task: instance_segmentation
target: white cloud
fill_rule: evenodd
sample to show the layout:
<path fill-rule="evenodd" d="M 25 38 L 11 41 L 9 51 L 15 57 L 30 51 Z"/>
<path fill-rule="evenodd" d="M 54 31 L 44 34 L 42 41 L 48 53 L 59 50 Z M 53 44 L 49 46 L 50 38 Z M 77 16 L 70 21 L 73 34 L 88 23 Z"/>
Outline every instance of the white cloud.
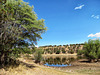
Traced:
<path fill-rule="evenodd" d="M 99 33 L 93 34 L 89 34 L 88 37 L 100 37 L 100 31 Z"/>
<path fill-rule="evenodd" d="M 95 35 L 92 34 L 88 35 L 88 37 L 95 37 L 93 36 Z"/>
<path fill-rule="evenodd" d="M 99 40 L 99 38 L 93 38 L 95 39 L 91 39 L 94 40 Z"/>
<path fill-rule="evenodd" d="M 94 17 L 94 15 L 90 16 L 93 17 Z"/>
<path fill-rule="evenodd" d="M 79 5 L 81 6 L 75 7 L 75 10 L 79 9 L 83 9 L 81 8 L 85 6 L 83 5 Z"/>
<path fill-rule="evenodd" d="M 38 48 L 40 46 L 36 45 L 34 46 Z"/>
<path fill-rule="evenodd" d="M 97 19 L 99 19 L 100 17 L 100 15 L 93 15 L 90 17 Z"/>

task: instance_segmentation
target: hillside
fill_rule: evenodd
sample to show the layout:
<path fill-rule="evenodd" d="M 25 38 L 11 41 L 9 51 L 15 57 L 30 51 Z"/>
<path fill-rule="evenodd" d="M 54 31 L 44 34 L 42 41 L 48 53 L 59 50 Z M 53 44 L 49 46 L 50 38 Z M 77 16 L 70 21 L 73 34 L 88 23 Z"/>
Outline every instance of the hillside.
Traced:
<path fill-rule="evenodd" d="M 46 46 L 42 46 L 38 48 L 42 48 L 44 52 L 42 53 L 47 54 L 66 54 L 71 53 L 69 54 L 77 53 L 78 50 L 83 50 L 84 48 L 84 44 L 72 44 L 68 45 L 62 45 L 56 46 L 58 45 L 51 46 L 53 45 Z"/>

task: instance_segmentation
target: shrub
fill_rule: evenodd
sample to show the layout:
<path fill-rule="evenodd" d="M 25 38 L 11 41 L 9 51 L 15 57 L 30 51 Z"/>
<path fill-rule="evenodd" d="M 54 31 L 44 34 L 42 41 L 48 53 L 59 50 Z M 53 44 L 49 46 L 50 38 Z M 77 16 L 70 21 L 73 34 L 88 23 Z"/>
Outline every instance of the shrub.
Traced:
<path fill-rule="evenodd" d="M 66 53 L 65 49 L 63 47 L 62 49 L 62 53 Z"/>
<path fill-rule="evenodd" d="M 67 52 L 73 54 L 75 52 L 72 50 L 70 50 Z"/>
<path fill-rule="evenodd" d="M 49 50 L 46 52 L 50 53 L 52 51 Z"/>
<path fill-rule="evenodd" d="M 74 52 L 75 51 L 71 50 L 70 53 L 73 54 Z"/>
<path fill-rule="evenodd" d="M 56 54 L 60 54 L 60 50 L 57 50 Z"/>
<path fill-rule="evenodd" d="M 43 50 L 40 49 L 36 50 L 36 51 L 34 55 L 35 63 L 40 63 L 42 59 L 42 51 Z"/>
<path fill-rule="evenodd" d="M 53 54 L 53 51 L 51 51 L 50 54 Z"/>
<path fill-rule="evenodd" d="M 78 50 L 77 53 L 77 55 L 81 55 L 84 54 L 84 50 Z"/>

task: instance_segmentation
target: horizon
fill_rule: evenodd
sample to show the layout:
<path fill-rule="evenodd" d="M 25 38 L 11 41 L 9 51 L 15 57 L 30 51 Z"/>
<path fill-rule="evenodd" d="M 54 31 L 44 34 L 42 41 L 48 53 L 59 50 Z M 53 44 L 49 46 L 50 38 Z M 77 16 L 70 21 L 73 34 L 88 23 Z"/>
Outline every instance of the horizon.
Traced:
<path fill-rule="evenodd" d="M 38 17 L 38 19 L 42 19 L 41 18 L 45 19 L 45 24 L 47 28 L 48 26 L 48 30 L 43 34 L 42 33 L 42 38 L 44 39 L 40 39 L 40 41 L 36 42 L 39 44 L 37 44 L 38 46 L 53 45 L 62 45 L 74 43 L 74 44 L 77 43 L 84 43 L 84 42 L 89 40 L 90 39 L 96 39 L 100 37 L 100 29 L 99 31 L 100 25 L 99 26 L 100 22 L 100 9 L 99 11 L 100 4 L 100 0 L 91 0 L 93 1 L 89 0 L 88 1 L 84 0 L 80 0 L 82 1 L 78 0 L 77 1 L 75 0 L 45 0 L 39 1 L 41 0 L 24 0 L 25 2 L 29 2 L 29 5 L 32 6 L 32 5 L 34 6 L 34 10 L 36 13 Z"/>
<path fill-rule="evenodd" d="M 58 46 L 61 45 L 61 46 L 65 45 L 69 45 L 78 44 L 85 44 L 83 43 L 73 43 L 69 44 L 61 44 L 63 45 L 60 44 L 56 45 L 57 44 L 53 45 L 51 46 L 55 46 L 55 45 Z M 42 45 L 45 46 L 49 46 L 51 45 Z M 37 46 L 36 44 L 36 47 L 40 47 L 42 46 Z"/>

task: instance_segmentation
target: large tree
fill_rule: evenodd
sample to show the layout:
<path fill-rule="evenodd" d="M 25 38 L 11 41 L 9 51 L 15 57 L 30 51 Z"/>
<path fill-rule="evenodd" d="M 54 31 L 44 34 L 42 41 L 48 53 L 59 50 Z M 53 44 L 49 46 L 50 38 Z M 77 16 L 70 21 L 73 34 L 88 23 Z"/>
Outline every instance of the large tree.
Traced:
<path fill-rule="evenodd" d="M 34 11 L 33 10 L 33 5 L 32 7 L 27 3 L 21 0 L 0 0 L 0 63 L 2 64 L 6 62 L 7 60 L 7 58 L 14 58 L 12 57 L 17 56 L 21 53 L 25 53 L 29 50 L 24 51 L 22 48 L 26 47 L 30 45 L 33 45 L 37 43 L 37 40 L 42 39 L 41 36 L 42 33 L 45 32 L 46 28 L 44 24 L 44 20 L 43 19 L 39 20 L 38 20 L 36 15 Z"/>
<path fill-rule="evenodd" d="M 84 48 L 85 50 L 84 51 L 84 55 L 92 62 L 94 62 L 96 58 L 98 60 L 100 57 L 100 40 L 88 40 L 88 42 L 85 42 Z"/>

